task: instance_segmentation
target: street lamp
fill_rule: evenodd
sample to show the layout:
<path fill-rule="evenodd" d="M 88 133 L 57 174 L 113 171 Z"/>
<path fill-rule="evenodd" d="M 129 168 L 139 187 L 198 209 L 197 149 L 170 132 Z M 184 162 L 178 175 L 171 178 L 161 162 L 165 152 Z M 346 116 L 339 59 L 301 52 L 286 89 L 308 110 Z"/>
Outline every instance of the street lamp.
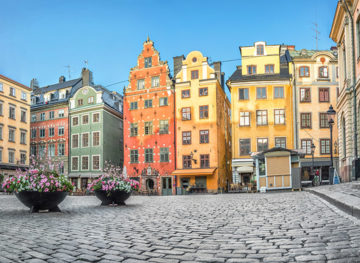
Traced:
<path fill-rule="evenodd" d="M 332 134 L 334 122 L 334 118 L 336 114 L 336 112 L 333 108 L 331 104 L 327 112 L 328 122 L 330 130 L 330 147 L 331 165 L 329 170 L 329 174 L 330 184 L 333 184 L 334 169 L 333 160 L 333 148 L 332 144 L 333 139 L 332 138 Z"/>
<path fill-rule="evenodd" d="M 314 156 L 315 148 L 316 148 L 314 144 L 312 143 L 311 147 L 312 161 L 312 169 L 311 172 L 314 180 Z"/>

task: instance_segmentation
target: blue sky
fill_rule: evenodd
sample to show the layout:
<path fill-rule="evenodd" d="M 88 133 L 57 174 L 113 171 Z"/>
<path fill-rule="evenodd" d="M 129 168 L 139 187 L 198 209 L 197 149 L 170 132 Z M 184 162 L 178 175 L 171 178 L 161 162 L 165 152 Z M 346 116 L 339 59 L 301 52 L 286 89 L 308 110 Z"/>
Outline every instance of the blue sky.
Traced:
<path fill-rule="evenodd" d="M 315 49 L 316 43 L 314 38 L 313 23 L 317 22 L 320 33 L 319 49 L 328 49 L 336 44 L 328 38 L 337 2 L 336 0 L 282 0 L 270 1 L 266 0 L 250 1 L 241 0 L 231 1 L 201 1 L 185 0 L 181 1 L 159 0 L 136 1 L 132 0 L 108 0 L 104 1 L 78 0 L 44 0 L 40 1 L 0 0 L 1 11 L 0 32 L 0 73 L 29 86 L 31 78 L 37 78 L 42 86 L 57 83 L 60 75 L 68 76 L 66 65 L 71 65 L 71 78 L 80 77 L 81 68 L 85 66 L 84 60 L 88 60 L 88 68 L 93 71 L 95 83 L 105 86 L 128 79 L 130 67 L 135 66 L 143 43 L 149 34 L 160 54 L 162 60 L 167 60 L 173 71 L 172 58 L 179 55 L 186 55 L 193 50 L 199 50 L 212 61 L 240 59 L 239 46 L 251 45 L 257 41 L 265 41 L 270 44 L 295 44 L 297 49 Z M 226 80 L 230 77 L 239 61 L 223 63 Z M 121 92 L 125 82 L 108 88 Z"/>

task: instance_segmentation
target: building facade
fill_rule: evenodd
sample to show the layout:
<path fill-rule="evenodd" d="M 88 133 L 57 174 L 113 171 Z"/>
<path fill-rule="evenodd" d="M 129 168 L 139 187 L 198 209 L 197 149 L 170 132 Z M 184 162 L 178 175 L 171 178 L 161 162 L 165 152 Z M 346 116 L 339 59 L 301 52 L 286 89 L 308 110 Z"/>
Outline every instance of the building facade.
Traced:
<path fill-rule="evenodd" d="M 140 191 L 144 193 L 149 193 L 167 195 L 175 194 L 174 179 L 172 173 L 175 169 L 175 125 L 174 118 L 175 102 L 174 91 L 167 62 L 161 61 L 159 53 L 154 47 L 154 42 L 148 39 L 144 42 L 142 51 L 138 57 L 137 66 L 131 69 L 129 79 L 129 84 L 124 91 L 124 128 L 125 132 L 124 139 L 124 163 L 128 176 L 140 182 Z"/>
<path fill-rule="evenodd" d="M 70 141 L 70 161 L 69 176 L 78 189 L 86 189 L 88 183 L 94 178 L 101 175 L 105 162 L 109 162 L 114 165 L 123 167 L 123 122 L 122 117 L 123 101 L 122 96 L 115 92 L 111 92 L 101 86 L 94 85 L 92 78 L 92 72 L 85 68 L 82 71 L 82 86 L 73 93 L 69 101 Z"/>
<path fill-rule="evenodd" d="M 348 0 L 344 1 L 338 1 L 330 34 L 330 38 L 337 43 L 338 50 L 339 80 L 339 93 L 337 105 L 337 116 L 339 141 L 339 165 L 340 175 L 343 181 L 349 181 L 355 179 L 360 178 L 360 167 L 359 154 L 360 140 L 359 136 L 360 114 L 360 60 L 358 59 L 360 56 L 360 15 L 358 11 L 360 8 L 360 1 L 356 0 Z"/>
<path fill-rule="evenodd" d="M 338 80 L 339 78 L 337 60 L 337 51 L 335 47 L 335 50 L 323 51 L 306 50 L 304 49 L 298 51 L 294 50 L 290 51 L 293 63 L 292 62 L 294 80 L 293 84 L 295 88 L 296 106 L 295 111 L 297 123 L 296 128 L 297 146 L 305 152 L 305 157 L 301 159 L 302 173 L 302 181 L 310 183 L 313 179 L 312 170 L 312 153 L 311 146 L 313 143 L 315 147 L 314 156 L 314 169 L 318 170 L 322 182 L 329 182 L 329 168 L 332 166 L 330 156 L 330 131 L 328 123 L 327 111 L 331 104 L 337 112 L 338 92 Z M 338 168 L 338 137 L 337 120 L 333 126 L 333 147 L 334 167 Z"/>
<path fill-rule="evenodd" d="M 6 178 L 15 174 L 16 169 L 23 169 L 29 166 L 30 134 L 30 99 L 31 89 L 28 87 L 0 74 L 0 175 L 2 179 Z"/>
<path fill-rule="evenodd" d="M 76 90 L 82 86 L 82 79 L 80 78 L 67 81 L 63 75 L 59 79 L 59 83 L 39 88 L 36 78 L 30 83 L 33 90 L 31 97 L 31 127 L 30 136 L 31 140 L 30 151 L 31 155 L 40 160 L 47 156 L 56 162 L 58 171 L 62 174 L 68 175 L 69 168 L 68 164 L 69 154 L 69 98 Z"/>
<path fill-rule="evenodd" d="M 208 58 L 203 56 L 200 51 L 191 51 L 186 58 L 180 56 L 174 58 L 175 94 L 176 99 L 175 102 L 176 108 L 175 112 L 176 120 L 176 169 L 173 173 L 176 177 L 178 189 L 178 193 L 185 193 L 185 191 L 198 191 L 217 192 L 226 189 L 231 180 L 231 170 L 230 166 L 231 158 L 230 104 L 225 93 L 224 76 L 221 70 L 221 63 L 215 61 L 213 69 L 208 62 Z"/>
<path fill-rule="evenodd" d="M 295 129 L 293 111 L 295 102 L 293 95 L 294 93 L 291 81 L 292 76 L 289 64 L 291 60 L 287 46 L 275 45 L 268 45 L 264 42 L 256 42 L 254 46 L 244 47 L 240 47 L 240 51 L 242 59 L 242 66 L 238 66 L 236 70 L 229 79 L 227 83 L 231 91 L 232 133 L 232 152 L 233 156 L 232 163 L 232 169 L 233 183 L 237 183 L 248 184 L 254 177 L 255 173 L 253 160 L 251 157 L 252 153 L 262 152 L 274 147 L 280 147 L 288 149 L 295 149 L 294 132 Z"/>

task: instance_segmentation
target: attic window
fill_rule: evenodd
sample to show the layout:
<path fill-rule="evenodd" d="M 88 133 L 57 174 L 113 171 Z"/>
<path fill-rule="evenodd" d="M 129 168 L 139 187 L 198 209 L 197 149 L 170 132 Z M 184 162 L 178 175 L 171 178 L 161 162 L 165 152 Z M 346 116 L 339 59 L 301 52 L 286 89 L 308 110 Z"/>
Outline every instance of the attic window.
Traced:
<path fill-rule="evenodd" d="M 262 44 L 260 44 L 256 46 L 257 54 L 258 55 L 264 55 L 264 45 Z"/>
<path fill-rule="evenodd" d="M 194 58 L 193 56 L 192 61 L 194 64 L 197 60 L 197 58 L 195 57 Z"/>

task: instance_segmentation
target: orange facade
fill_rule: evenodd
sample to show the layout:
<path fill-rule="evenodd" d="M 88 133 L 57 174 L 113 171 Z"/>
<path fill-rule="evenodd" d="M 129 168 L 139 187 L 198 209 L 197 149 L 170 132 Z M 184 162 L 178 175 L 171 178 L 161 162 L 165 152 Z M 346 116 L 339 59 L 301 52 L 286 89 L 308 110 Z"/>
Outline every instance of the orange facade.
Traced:
<path fill-rule="evenodd" d="M 127 175 L 132 178 L 140 181 L 140 188 L 142 192 L 148 193 L 169 195 L 175 193 L 175 188 L 174 181 L 171 174 L 175 168 L 175 155 L 174 92 L 169 74 L 169 68 L 166 62 L 160 61 L 159 52 L 155 49 L 152 41 L 148 39 L 143 45 L 143 49 L 137 60 L 137 66 L 131 69 L 129 80 L 130 83 L 124 92 L 124 167 L 126 167 Z"/>

